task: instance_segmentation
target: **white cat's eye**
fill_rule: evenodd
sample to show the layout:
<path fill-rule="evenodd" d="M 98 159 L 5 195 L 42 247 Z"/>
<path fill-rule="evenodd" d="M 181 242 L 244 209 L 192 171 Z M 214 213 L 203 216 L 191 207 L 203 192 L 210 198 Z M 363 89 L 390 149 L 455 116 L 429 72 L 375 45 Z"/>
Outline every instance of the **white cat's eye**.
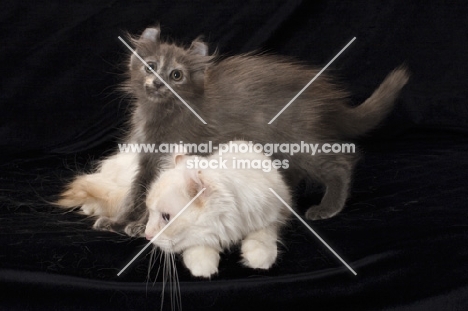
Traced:
<path fill-rule="evenodd" d="M 166 213 L 162 213 L 162 215 L 161 215 L 164 221 L 169 222 L 170 218 L 170 214 Z"/>
<path fill-rule="evenodd" d="M 176 81 L 180 81 L 182 79 L 183 75 L 182 71 L 175 69 L 177 70 L 173 70 L 170 75 L 172 79 Z"/>
<path fill-rule="evenodd" d="M 152 70 L 155 70 L 156 67 L 155 63 L 151 62 L 146 63 L 149 65 L 147 66 L 145 66 L 145 71 L 148 73 L 152 73 Z"/>

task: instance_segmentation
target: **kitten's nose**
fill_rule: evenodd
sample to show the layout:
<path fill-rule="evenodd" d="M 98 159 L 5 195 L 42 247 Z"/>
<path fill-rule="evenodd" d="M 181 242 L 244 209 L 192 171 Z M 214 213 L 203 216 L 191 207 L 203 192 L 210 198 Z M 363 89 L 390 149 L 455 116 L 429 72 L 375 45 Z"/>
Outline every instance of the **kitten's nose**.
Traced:
<path fill-rule="evenodd" d="M 156 78 L 157 79 L 153 80 L 153 84 L 156 89 L 158 89 L 163 86 L 163 84 L 160 80 Z"/>
<path fill-rule="evenodd" d="M 145 235 L 147 240 L 150 240 L 148 241 L 153 240 L 151 239 L 155 236 L 146 233 Z"/>

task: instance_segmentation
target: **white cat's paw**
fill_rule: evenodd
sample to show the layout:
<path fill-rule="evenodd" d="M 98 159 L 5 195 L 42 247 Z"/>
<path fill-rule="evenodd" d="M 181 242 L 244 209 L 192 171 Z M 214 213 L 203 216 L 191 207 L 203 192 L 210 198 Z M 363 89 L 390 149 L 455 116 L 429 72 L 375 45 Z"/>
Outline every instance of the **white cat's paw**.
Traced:
<path fill-rule="evenodd" d="M 193 276 L 197 277 L 210 278 L 210 277 L 218 272 L 218 267 L 212 262 L 208 261 L 204 260 L 206 261 L 198 261 L 192 262 L 188 265 L 187 266 Z"/>
<path fill-rule="evenodd" d="M 269 269 L 274 263 L 276 259 L 277 255 L 277 247 L 276 243 L 270 243 L 266 244 L 256 240 L 243 240 L 241 251 L 242 249 L 243 264 L 251 268 L 258 269 Z"/>
<path fill-rule="evenodd" d="M 196 246 L 188 249 L 184 251 L 183 256 L 183 261 L 186 266 L 190 271 L 193 276 L 200 277 L 209 278 L 218 272 L 218 266 L 220 257 L 218 252 L 210 247 L 204 246 Z"/>

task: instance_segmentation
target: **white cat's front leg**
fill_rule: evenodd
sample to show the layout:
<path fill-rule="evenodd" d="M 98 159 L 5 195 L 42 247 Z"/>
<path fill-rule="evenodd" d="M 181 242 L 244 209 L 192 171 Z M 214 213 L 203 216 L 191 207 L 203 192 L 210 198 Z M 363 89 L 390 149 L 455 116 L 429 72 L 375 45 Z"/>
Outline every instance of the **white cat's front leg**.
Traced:
<path fill-rule="evenodd" d="M 220 256 L 218 251 L 208 246 L 196 246 L 186 249 L 183 253 L 183 260 L 185 265 L 189 269 L 193 276 L 199 277 L 210 278 L 214 274 L 218 273 L 218 267 Z"/>
<path fill-rule="evenodd" d="M 243 264 L 250 268 L 259 269 L 268 269 L 275 263 L 277 256 L 277 230 L 276 226 L 272 226 L 250 233 L 242 242 L 242 246 L 241 248 L 243 260 Z"/>

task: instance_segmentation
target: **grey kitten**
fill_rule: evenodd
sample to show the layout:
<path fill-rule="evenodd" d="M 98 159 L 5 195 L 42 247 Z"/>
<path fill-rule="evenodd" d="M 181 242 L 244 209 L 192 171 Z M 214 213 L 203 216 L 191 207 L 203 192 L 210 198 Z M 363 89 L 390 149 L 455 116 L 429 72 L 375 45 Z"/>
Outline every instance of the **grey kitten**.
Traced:
<path fill-rule="evenodd" d="M 193 115 L 153 73 L 150 69 L 143 64 L 136 56 L 132 54 L 128 66 L 129 77 L 123 86 L 123 90 L 127 92 L 135 99 L 133 103 L 133 111 L 130 122 L 131 129 L 127 141 L 131 143 L 144 143 L 153 144 L 186 142 L 195 143 L 204 143 L 216 135 L 216 127 L 214 122 L 205 125 Z M 204 74 L 213 57 L 208 55 L 206 44 L 196 41 L 187 49 L 173 45 L 159 42 L 160 28 L 147 28 L 139 38 L 129 38 L 135 47 L 137 52 L 146 62 L 155 71 L 183 98 L 184 98 L 199 115 L 205 115 L 209 110 L 204 101 Z M 161 164 L 164 159 L 164 154 L 158 153 L 139 153 L 138 158 L 138 170 L 131 187 L 130 192 L 122 204 L 116 209 L 120 212 L 112 218 L 102 216 L 94 223 L 94 228 L 115 231 L 124 231 L 129 235 L 134 236 L 142 234 L 148 216 L 145 202 L 146 192 L 150 183 L 158 178 Z"/>
<path fill-rule="evenodd" d="M 322 75 L 308 88 L 269 126 L 269 121 L 318 73 L 317 69 L 278 56 L 250 54 L 218 59 L 208 54 L 208 45 L 196 39 L 188 49 L 160 40 L 160 28 L 147 28 L 139 38 L 133 41 L 137 51 L 204 119 L 208 124 L 204 125 L 135 57 L 131 56 L 128 89 L 137 99 L 132 120 L 132 140 L 145 143 L 176 142 L 180 141 L 197 143 L 212 140 L 215 144 L 236 140 L 244 140 L 259 143 L 329 143 L 340 142 L 360 136 L 377 126 L 391 110 L 396 98 L 408 79 L 406 68 L 400 67 L 391 72 L 369 98 L 357 108 L 348 106 L 348 94 L 334 84 L 330 77 Z M 352 172 L 357 158 L 355 154 L 318 154 L 314 156 L 304 153 L 291 156 L 277 152 L 273 158 L 289 160 L 290 168 L 282 172 L 292 186 L 304 176 L 310 176 L 327 188 L 319 206 L 311 206 L 305 215 L 309 219 L 322 219 L 332 217 L 342 210 L 347 197 Z M 132 189 L 120 216 L 115 219 L 99 219 L 94 226 L 120 230 L 125 227 L 127 234 L 136 235 L 147 218 L 144 202 L 146 187 L 159 175 L 160 157 L 156 154 L 141 154 L 138 174 L 133 183 Z"/>

